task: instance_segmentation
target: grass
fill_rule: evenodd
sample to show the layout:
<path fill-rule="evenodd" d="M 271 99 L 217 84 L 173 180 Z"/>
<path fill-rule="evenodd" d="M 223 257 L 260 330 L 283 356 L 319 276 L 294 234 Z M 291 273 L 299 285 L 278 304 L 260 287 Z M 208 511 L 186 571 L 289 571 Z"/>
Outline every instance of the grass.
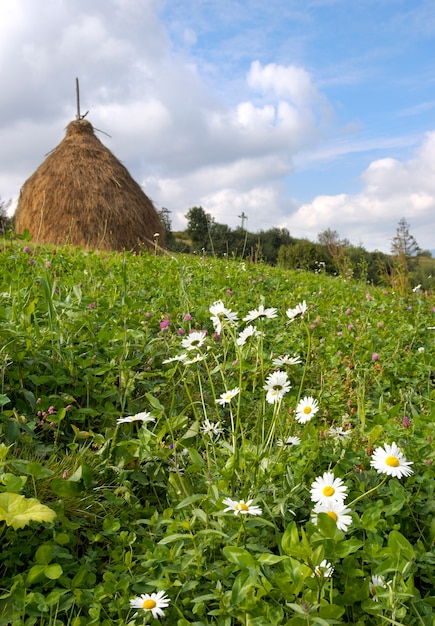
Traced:
<path fill-rule="evenodd" d="M 0 625 L 97 625 L 159 623 L 199 626 L 333 624 L 433 624 L 435 549 L 433 445 L 434 429 L 434 298 L 420 292 L 399 293 L 350 280 L 213 258 L 98 253 L 65 248 L 34 247 L 16 241 L 2 247 L 0 301 L 0 509 L 2 531 Z M 333 515 L 313 510 L 312 483 L 329 471 L 345 485 L 347 511 Z M 413 473 L 395 478 L 372 467 L 373 452 L 395 441 Z M 151 605 L 160 590 L 168 600 L 155 620 Z M 143 594 L 151 602 L 136 610 L 130 602 Z M 209 307 L 219 301 L 220 329 Z M 307 306 L 292 318 L 286 312 L 305 301 Z M 301 401 L 319 410 L 300 414 Z M 132 418 L 144 412 L 147 422 Z"/>

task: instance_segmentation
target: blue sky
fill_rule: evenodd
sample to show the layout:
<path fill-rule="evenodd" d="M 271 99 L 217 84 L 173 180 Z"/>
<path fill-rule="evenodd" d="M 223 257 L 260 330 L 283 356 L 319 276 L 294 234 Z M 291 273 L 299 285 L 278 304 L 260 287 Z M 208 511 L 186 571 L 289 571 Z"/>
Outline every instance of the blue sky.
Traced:
<path fill-rule="evenodd" d="M 62 139 L 65 127 L 75 116 L 75 76 L 80 77 L 82 109 L 96 128 L 110 135 L 97 135 L 127 167 L 158 207 L 169 208 L 174 229 L 185 229 L 188 208 L 200 205 L 218 221 L 237 227 L 242 210 L 248 217 L 247 227 L 252 231 L 278 226 L 287 227 L 293 236 L 316 240 L 319 233 L 329 227 L 356 245 L 388 252 L 399 220 L 404 216 L 422 249 L 435 249 L 435 6 L 434 0 L 166 0 L 1 0 L 0 5 L 0 74 L 3 83 L 0 104 L 0 197 L 16 198 L 24 181 Z"/>

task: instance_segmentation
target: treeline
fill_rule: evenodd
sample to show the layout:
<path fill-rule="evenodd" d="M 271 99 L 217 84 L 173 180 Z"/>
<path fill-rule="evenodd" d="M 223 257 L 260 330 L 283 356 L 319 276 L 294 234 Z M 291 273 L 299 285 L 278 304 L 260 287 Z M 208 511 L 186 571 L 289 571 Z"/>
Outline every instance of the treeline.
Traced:
<path fill-rule="evenodd" d="M 335 230 L 328 229 L 318 234 L 317 242 L 293 237 L 286 228 L 273 228 L 252 233 L 240 227 L 233 229 L 227 225 L 218 223 L 201 207 L 192 207 L 187 213 L 187 227 L 185 231 L 174 233 L 171 229 L 170 212 L 166 209 L 160 210 L 160 216 L 165 227 L 167 247 L 173 251 L 233 258 L 242 258 L 254 262 L 260 261 L 285 268 L 327 273 L 366 281 L 377 285 L 390 284 L 405 291 L 411 287 L 420 284 L 421 289 L 434 291 L 435 261 L 430 252 L 421 250 L 409 232 L 409 226 L 404 219 L 400 220 L 396 235 L 392 240 L 392 254 L 387 254 L 379 251 L 369 252 L 362 246 L 354 246 L 346 239 L 342 239 Z"/>

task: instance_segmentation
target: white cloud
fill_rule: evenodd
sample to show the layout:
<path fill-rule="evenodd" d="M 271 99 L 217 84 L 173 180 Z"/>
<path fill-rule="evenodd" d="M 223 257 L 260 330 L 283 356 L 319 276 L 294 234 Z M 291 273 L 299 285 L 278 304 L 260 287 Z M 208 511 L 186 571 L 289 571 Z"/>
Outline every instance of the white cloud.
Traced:
<path fill-rule="evenodd" d="M 289 222 L 291 232 L 305 231 L 306 235 L 313 239 L 317 238 L 318 233 L 328 228 L 336 229 L 342 237 L 346 237 L 354 244 L 371 242 L 370 248 L 389 252 L 398 221 L 404 216 L 410 224 L 412 233 L 422 248 L 433 249 L 435 244 L 434 236 L 435 228 L 435 131 L 427 134 L 422 144 L 411 159 L 402 161 L 391 158 L 384 158 L 373 161 L 361 176 L 365 188 L 358 194 L 341 194 L 333 196 L 318 196 L 311 202 L 300 206 Z"/>
<path fill-rule="evenodd" d="M 312 82 L 310 74 L 303 68 L 292 65 L 284 66 L 273 63 L 264 66 L 257 60 L 252 63 L 247 79 L 249 85 L 253 90 L 257 90 L 265 94 L 274 94 L 280 99 L 288 100 L 298 106 L 301 107 L 308 105 L 319 97 L 318 93 Z"/>

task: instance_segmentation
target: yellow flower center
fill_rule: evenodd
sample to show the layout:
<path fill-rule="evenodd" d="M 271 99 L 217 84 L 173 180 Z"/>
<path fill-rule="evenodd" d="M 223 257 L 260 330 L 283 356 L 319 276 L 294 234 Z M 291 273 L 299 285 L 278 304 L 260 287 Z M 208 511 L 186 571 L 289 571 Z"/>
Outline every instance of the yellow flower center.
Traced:
<path fill-rule="evenodd" d="M 246 503 L 242 502 L 240 502 L 236 504 L 235 509 L 241 511 L 248 511 L 249 509 L 249 508 Z"/>
<path fill-rule="evenodd" d="M 309 406 L 306 406 L 303 410 L 304 413 L 306 414 L 310 414 L 312 410 L 313 409 Z"/>
<path fill-rule="evenodd" d="M 335 521 L 339 520 L 338 519 L 338 518 L 337 514 L 333 511 L 328 511 L 327 514 L 329 516 Z"/>
<path fill-rule="evenodd" d="M 335 492 L 335 489 L 331 486 L 327 486 L 323 488 L 323 495 L 328 497 L 332 496 Z"/>
<path fill-rule="evenodd" d="M 151 610 L 156 607 L 156 602 L 152 599 L 145 599 L 143 603 L 143 609 L 147 610 Z"/>
<path fill-rule="evenodd" d="M 394 456 L 388 456 L 385 461 L 387 466 L 394 467 L 398 467 L 400 463 L 398 458 Z"/>

